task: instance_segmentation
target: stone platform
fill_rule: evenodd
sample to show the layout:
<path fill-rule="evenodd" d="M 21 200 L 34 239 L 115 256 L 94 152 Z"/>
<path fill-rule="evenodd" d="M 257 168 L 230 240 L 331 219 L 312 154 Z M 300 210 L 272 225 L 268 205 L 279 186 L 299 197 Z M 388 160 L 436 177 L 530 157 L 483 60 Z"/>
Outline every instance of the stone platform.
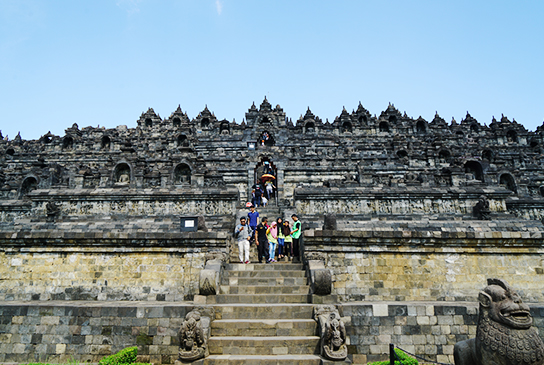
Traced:
<path fill-rule="evenodd" d="M 171 364 L 177 359 L 179 346 L 177 335 L 184 317 L 195 305 L 191 302 L 129 302 L 71 301 L 25 302 L 0 302 L 0 363 L 20 363 L 40 361 L 57 362 L 71 361 L 76 358 L 79 362 L 98 362 L 100 358 L 128 346 L 139 345 L 139 361 L 146 361 L 158 364 Z M 393 343 L 411 352 L 445 363 L 453 363 L 453 345 L 458 341 L 474 337 L 478 315 L 477 302 L 450 303 L 429 301 L 425 302 L 362 302 L 340 303 L 340 312 L 346 324 L 348 348 L 354 363 L 361 364 L 371 361 L 387 359 L 389 343 Z M 252 340 L 241 337 L 237 340 L 250 345 L 255 340 L 256 330 L 264 339 L 273 336 L 287 336 L 290 330 L 295 337 L 314 330 L 305 329 L 311 322 L 311 304 L 300 305 L 286 304 L 241 304 L 229 306 L 218 305 L 217 317 L 213 325 L 210 347 L 214 351 L 231 352 L 211 354 L 210 360 L 240 360 L 243 354 L 233 352 L 228 349 L 238 335 L 250 336 Z M 544 303 L 529 303 L 535 323 L 542 337 L 544 333 Z M 253 354 L 261 359 L 277 355 L 274 360 L 289 358 L 289 354 Z M 297 358 L 303 360 L 316 359 L 313 354 L 298 354 L 289 359 Z M 252 313 L 258 314 L 261 319 L 251 318 Z M 292 320 L 291 311 L 296 312 L 296 320 Z M 282 345 L 275 350 L 288 349 Z M 231 349 L 240 351 L 238 345 Z M 247 332 L 242 331 L 236 328 L 245 328 Z"/>

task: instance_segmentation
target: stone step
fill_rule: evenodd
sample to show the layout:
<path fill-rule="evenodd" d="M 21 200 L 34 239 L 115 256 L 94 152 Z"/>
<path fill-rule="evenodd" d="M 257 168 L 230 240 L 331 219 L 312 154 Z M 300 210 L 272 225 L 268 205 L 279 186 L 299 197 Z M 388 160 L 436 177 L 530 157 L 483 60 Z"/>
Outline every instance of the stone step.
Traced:
<path fill-rule="evenodd" d="M 238 256 L 239 254 L 238 247 L 237 243 L 234 243 L 231 249 L 230 253 L 229 262 L 235 264 L 241 264 L 241 263 Z M 250 256 L 249 258 L 251 263 L 258 263 L 258 254 L 256 246 L 252 245 L 251 247 L 250 245 Z M 279 259 L 277 255 L 277 250 L 276 252 L 276 256 L 275 257 L 279 264 L 280 263 L 294 263 L 293 259 L 292 257 L 290 261 L 288 257 L 285 257 L 281 259 Z"/>
<path fill-rule="evenodd" d="M 244 285 L 246 286 L 238 285 L 222 285 L 220 288 L 220 294 L 252 294 L 256 295 L 261 294 L 309 294 L 309 285 Z"/>
<path fill-rule="evenodd" d="M 299 270 L 303 270 L 303 267 L 302 263 L 281 263 L 277 263 L 267 264 L 252 263 L 248 264 L 235 263 L 227 264 L 226 266 L 226 270 L 241 271 L 253 271 L 260 270 L 267 271 L 286 270 L 290 271 Z"/>
<path fill-rule="evenodd" d="M 251 303 L 255 304 L 260 303 L 266 304 L 267 303 L 311 303 L 311 294 L 258 294 L 260 295 L 252 294 L 220 294 L 215 296 L 215 303 L 219 304 L 240 303 Z"/>
<path fill-rule="evenodd" d="M 295 285 L 305 285 L 309 282 L 306 277 L 262 277 L 258 278 L 252 277 L 223 277 L 221 280 L 221 285 L 242 286 L 269 285 L 269 286 L 280 285 L 284 285 L 288 286 Z"/>
<path fill-rule="evenodd" d="M 318 336 L 277 336 L 263 337 L 241 336 L 212 336 L 208 342 L 209 350 L 210 354 L 243 355 L 289 355 L 294 354 L 301 355 L 305 354 L 309 355 L 318 353 L 318 345 L 320 340 Z"/>
<path fill-rule="evenodd" d="M 312 319 L 313 315 L 313 304 L 284 304 L 280 303 L 276 304 L 272 303 L 270 304 L 218 304 L 214 305 L 216 320 L 227 319 Z"/>
<path fill-rule="evenodd" d="M 251 320 L 232 319 L 228 320 L 216 320 L 211 322 L 211 332 L 213 336 L 250 336 L 259 337 L 263 336 L 267 337 L 272 336 L 312 336 L 316 334 L 317 328 L 317 324 L 315 320 L 311 319 L 255 319 Z"/>
<path fill-rule="evenodd" d="M 230 278 L 237 277 L 265 278 L 274 277 L 285 277 L 290 278 L 301 277 L 305 277 L 306 272 L 301 270 L 282 270 L 281 268 L 274 270 L 230 270 L 224 271 L 224 275 Z M 267 264 L 273 266 L 275 264 Z"/>
<path fill-rule="evenodd" d="M 316 355 L 211 355 L 205 359 L 203 363 L 205 365 L 321 365 L 321 358 Z"/>

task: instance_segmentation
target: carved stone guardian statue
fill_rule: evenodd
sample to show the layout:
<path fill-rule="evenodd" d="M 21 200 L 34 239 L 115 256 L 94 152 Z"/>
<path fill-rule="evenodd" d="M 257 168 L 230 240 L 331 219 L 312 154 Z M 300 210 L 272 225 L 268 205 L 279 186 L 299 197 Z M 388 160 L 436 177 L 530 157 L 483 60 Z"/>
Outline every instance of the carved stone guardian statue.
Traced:
<path fill-rule="evenodd" d="M 533 321 L 529 307 L 522 302 L 518 294 L 503 279 L 488 279 L 488 286 L 479 293 L 479 318 L 477 327 L 476 338 L 463 341 L 456 343 L 454 350 L 455 365 L 544 365 L 544 345 L 536 329 L 532 327 Z"/>
<path fill-rule="evenodd" d="M 49 200 L 46 204 L 46 213 L 47 221 L 51 222 L 55 220 L 55 218 L 59 215 L 60 211 L 60 209 L 57 205 L 53 200 Z"/>
<path fill-rule="evenodd" d="M 321 356 L 327 359 L 335 361 L 340 361 L 345 360 L 348 354 L 346 343 L 346 332 L 344 324 L 337 309 L 334 305 L 324 305 L 320 306 L 314 307 L 314 317 L 318 324 L 321 339 L 320 344 L 321 352 Z"/>
<path fill-rule="evenodd" d="M 337 218 L 336 214 L 332 213 L 328 213 L 324 215 L 324 221 L 323 230 L 337 230 Z"/>
<path fill-rule="evenodd" d="M 201 316 L 201 311 L 195 309 L 187 314 L 185 319 L 178 334 L 180 344 L 179 357 L 179 362 L 191 362 L 207 356 L 209 354 L 207 341 L 209 337 L 210 317 L 205 316 Z"/>
<path fill-rule="evenodd" d="M 478 202 L 473 208 L 473 213 L 474 217 L 480 220 L 490 220 L 491 218 L 490 205 L 486 195 L 481 195 Z"/>

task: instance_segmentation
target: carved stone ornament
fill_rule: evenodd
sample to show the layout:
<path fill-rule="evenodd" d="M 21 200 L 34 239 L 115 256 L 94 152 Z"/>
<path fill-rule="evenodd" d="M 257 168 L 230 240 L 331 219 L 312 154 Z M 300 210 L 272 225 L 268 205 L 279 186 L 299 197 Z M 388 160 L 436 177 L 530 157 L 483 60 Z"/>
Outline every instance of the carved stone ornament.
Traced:
<path fill-rule="evenodd" d="M 318 327 L 320 331 L 320 344 L 321 356 L 327 359 L 335 361 L 340 361 L 345 360 L 348 354 L 346 343 L 346 332 L 344 324 L 337 309 L 334 305 L 323 305 L 314 307 L 314 318 L 318 323 Z"/>
<path fill-rule="evenodd" d="M 325 261 L 326 260 L 326 256 L 324 253 L 320 252 L 307 252 L 306 254 L 305 252 L 305 256 L 308 261 L 313 260 L 321 261 Z"/>
<path fill-rule="evenodd" d="M 185 319 L 178 334 L 180 345 L 179 356 L 179 360 L 183 362 L 190 362 L 208 356 L 209 353 L 207 343 L 209 335 L 209 327 L 210 317 L 201 316 L 200 310 L 193 310 L 187 314 Z"/>
<path fill-rule="evenodd" d="M 309 272 L 312 294 L 319 295 L 330 295 L 332 291 L 332 271 L 325 268 L 324 264 L 324 260 L 314 259 L 321 255 L 321 253 L 310 252 L 307 258 L 307 267 Z"/>
<path fill-rule="evenodd" d="M 216 295 L 218 291 L 218 271 L 210 269 L 204 269 L 200 271 L 199 292 L 200 295 L 208 296 L 209 295 Z"/>
<path fill-rule="evenodd" d="M 488 286 L 479 293 L 479 317 L 476 334 L 476 338 L 455 343 L 454 354 L 455 365 L 544 365 L 544 344 L 536 329 L 532 327 L 533 321 L 529 306 L 523 303 L 518 294 L 503 279 L 488 279 Z"/>
<path fill-rule="evenodd" d="M 317 269 L 312 273 L 314 274 L 313 287 L 313 293 L 319 295 L 327 295 L 331 294 L 332 284 L 332 274 L 331 270 L 327 269 Z"/>
<path fill-rule="evenodd" d="M 207 232 L 208 230 L 206 226 L 205 216 L 198 216 L 197 230 L 200 231 Z"/>
<path fill-rule="evenodd" d="M 227 259 L 227 255 L 225 252 L 217 251 L 208 251 L 210 252 L 206 252 L 205 257 L 206 263 L 209 261 L 214 261 L 225 262 Z"/>

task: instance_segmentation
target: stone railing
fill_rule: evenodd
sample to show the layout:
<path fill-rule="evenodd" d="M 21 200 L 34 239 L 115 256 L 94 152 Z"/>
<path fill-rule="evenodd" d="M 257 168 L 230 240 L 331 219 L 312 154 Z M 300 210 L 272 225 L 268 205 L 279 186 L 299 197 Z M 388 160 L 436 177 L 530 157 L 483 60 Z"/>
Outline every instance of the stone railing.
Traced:
<path fill-rule="evenodd" d="M 122 216 L 146 216 L 191 215 L 231 215 L 239 201 L 239 191 L 233 187 L 224 187 L 220 189 L 203 188 L 199 189 L 117 189 L 113 188 L 103 189 L 50 189 L 34 190 L 23 200 L 15 200 L 5 201 L 0 204 L 0 222 L 12 222 L 15 218 L 26 216 L 39 217 L 48 215 L 47 204 L 51 202 L 54 203 L 59 212 L 58 217 L 74 217 L 107 216 L 115 215 Z"/>
<path fill-rule="evenodd" d="M 301 215 L 322 215 L 328 213 L 365 215 L 370 216 L 412 215 L 420 216 L 436 214 L 437 215 L 471 215 L 474 206 L 482 194 L 487 194 L 490 205 L 490 210 L 494 213 L 502 213 L 507 212 L 506 199 L 512 193 L 504 189 L 486 189 L 485 193 L 482 189 L 464 189 L 452 187 L 448 188 L 426 189 L 421 187 L 412 187 L 376 190 L 369 188 L 332 188 L 328 189 L 320 188 L 310 188 L 296 189 L 294 195 L 295 206 Z"/>
<path fill-rule="evenodd" d="M 512 212 L 517 216 L 524 219 L 533 220 L 544 220 L 544 201 L 540 200 L 530 199 L 518 199 L 510 198 L 506 203 L 508 211 Z"/>

